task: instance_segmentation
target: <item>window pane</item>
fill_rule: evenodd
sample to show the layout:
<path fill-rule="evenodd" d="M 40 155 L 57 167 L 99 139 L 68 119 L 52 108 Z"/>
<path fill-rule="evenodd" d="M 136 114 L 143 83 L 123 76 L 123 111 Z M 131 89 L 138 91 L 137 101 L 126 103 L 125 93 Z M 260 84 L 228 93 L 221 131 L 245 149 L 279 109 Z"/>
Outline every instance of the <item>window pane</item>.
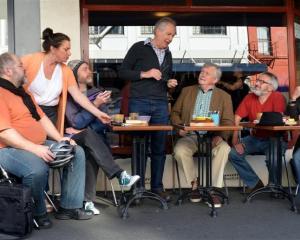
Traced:
<path fill-rule="evenodd" d="M 8 35 L 7 18 L 7 0 L 0 0 L 0 54 L 4 52 L 8 51 Z"/>
<path fill-rule="evenodd" d="M 270 46 L 270 31 L 268 27 L 258 27 L 257 29 L 258 47 L 258 51 L 260 54 L 269 55 L 270 55 L 271 51 Z"/>
<path fill-rule="evenodd" d="M 89 29 L 89 33 L 90 35 L 109 34 L 124 34 L 124 26 L 90 26 Z"/>
<path fill-rule="evenodd" d="M 193 35 L 209 34 L 218 35 L 226 35 L 227 33 L 226 26 L 194 26 L 193 29 Z"/>
<path fill-rule="evenodd" d="M 154 30 L 154 26 L 141 26 L 141 34 L 153 34 Z"/>

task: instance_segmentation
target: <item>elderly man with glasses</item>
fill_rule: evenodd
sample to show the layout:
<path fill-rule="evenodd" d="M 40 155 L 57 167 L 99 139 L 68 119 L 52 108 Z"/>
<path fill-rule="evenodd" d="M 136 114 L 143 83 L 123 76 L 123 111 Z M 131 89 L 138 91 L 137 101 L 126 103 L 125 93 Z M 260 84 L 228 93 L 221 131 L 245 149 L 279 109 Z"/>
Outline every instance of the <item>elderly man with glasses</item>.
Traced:
<path fill-rule="evenodd" d="M 211 63 L 205 63 L 202 68 L 198 78 L 198 84 L 187 87 L 183 89 L 172 110 L 171 117 L 172 124 L 189 124 L 193 116 L 199 116 L 208 117 L 210 111 L 219 111 L 220 125 L 229 126 L 234 124 L 234 118 L 231 99 L 230 95 L 215 86 L 220 79 L 222 74 L 220 67 L 218 65 Z M 190 202 L 200 202 L 202 199 L 198 191 L 197 170 L 194 161 L 193 156 L 198 150 L 197 138 L 196 134 L 182 130 L 179 131 L 180 138 L 177 142 L 174 149 L 175 158 L 183 170 L 187 181 L 191 183 L 192 191 L 190 198 Z M 221 132 L 214 132 L 212 138 L 212 186 L 218 188 L 222 188 L 223 184 L 223 175 L 225 166 L 228 160 L 228 154 L 230 151 L 230 147 L 226 142 L 232 133 L 225 131 Z M 212 194 L 212 199 L 215 208 L 221 207 L 221 200 L 216 194 Z M 207 134 L 204 131 L 200 134 Z M 211 208 L 213 206 L 208 203 Z"/>
<path fill-rule="evenodd" d="M 284 113 L 286 104 L 284 96 L 280 92 L 276 91 L 278 87 L 278 80 L 276 76 L 268 71 L 260 74 L 251 93 L 248 94 L 243 100 L 236 111 L 235 116 L 235 124 L 238 126 L 242 118 L 248 117 L 251 122 L 257 119 L 257 116 L 264 112 L 277 112 Z M 267 155 L 267 151 L 269 146 L 269 140 L 272 133 L 265 130 L 255 130 L 248 136 L 241 139 L 238 138 L 238 132 L 234 132 L 232 142 L 232 148 L 229 154 L 229 159 L 237 171 L 244 182 L 249 188 L 249 193 L 255 191 L 255 190 L 264 186 L 262 182 L 245 158 L 247 154 L 260 153 Z"/>

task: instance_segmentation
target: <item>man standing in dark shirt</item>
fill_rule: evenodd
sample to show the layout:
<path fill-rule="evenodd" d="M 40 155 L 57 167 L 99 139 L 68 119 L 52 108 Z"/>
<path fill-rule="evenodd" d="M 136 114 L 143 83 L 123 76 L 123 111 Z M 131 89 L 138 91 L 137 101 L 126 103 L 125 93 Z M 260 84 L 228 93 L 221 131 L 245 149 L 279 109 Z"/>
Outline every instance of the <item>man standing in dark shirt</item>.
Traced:
<path fill-rule="evenodd" d="M 162 18 L 155 24 L 154 31 L 154 38 L 138 42 L 133 45 L 128 52 L 121 66 L 119 73 L 121 79 L 130 81 L 129 106 L 129 112 L 137 112 L 141 115 L 151 115 L 150 124 L 167 124 L 169 120 L 167 93 L 168 89 L 176 87 L 177 83 L 177 79 L 171 79 L 172 69 L 172 56 L 168 47 L 176 33 L 176 22 L 170 18 Z M 165 152 L 166 132 L 151 132 L 151 190 L 159 195 L 167 201 L 171 198 L 163 191 L 163 185 L 162 180 L 165 161 Z"/>

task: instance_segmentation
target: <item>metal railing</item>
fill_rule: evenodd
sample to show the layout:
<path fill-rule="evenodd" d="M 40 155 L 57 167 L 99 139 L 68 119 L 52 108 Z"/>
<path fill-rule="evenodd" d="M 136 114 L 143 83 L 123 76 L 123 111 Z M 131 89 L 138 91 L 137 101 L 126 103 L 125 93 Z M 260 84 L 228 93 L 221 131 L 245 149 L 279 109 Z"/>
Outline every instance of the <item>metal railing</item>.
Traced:
<path fill-rule="evenodd" d="M 277 58 L 277 44 L 278 43 L 267 40 L 257 40 L 259 41 L 254 41 L 249 43 L 249 54 L 253 55 L 254 57 L 258 59 L 263 57 L 266 56 Z"/>

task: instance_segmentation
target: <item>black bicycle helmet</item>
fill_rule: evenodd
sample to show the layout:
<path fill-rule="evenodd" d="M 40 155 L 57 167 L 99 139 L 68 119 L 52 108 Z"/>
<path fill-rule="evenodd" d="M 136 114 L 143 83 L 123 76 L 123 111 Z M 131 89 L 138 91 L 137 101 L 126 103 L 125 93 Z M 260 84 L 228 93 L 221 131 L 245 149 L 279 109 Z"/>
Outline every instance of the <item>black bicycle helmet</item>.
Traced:
<path fill-rule="evenodd" d="M 69 143 L 71 142 L 67 141 L 60 141 L 62 142 L 58 142 L 51 145 L 49 149 L 54 155 L 54 160 L 48 163 L 51 168 L 58 168 L 63 167 L 68 164 L 70 163 L 74 156 L 74 146 Z"/>

